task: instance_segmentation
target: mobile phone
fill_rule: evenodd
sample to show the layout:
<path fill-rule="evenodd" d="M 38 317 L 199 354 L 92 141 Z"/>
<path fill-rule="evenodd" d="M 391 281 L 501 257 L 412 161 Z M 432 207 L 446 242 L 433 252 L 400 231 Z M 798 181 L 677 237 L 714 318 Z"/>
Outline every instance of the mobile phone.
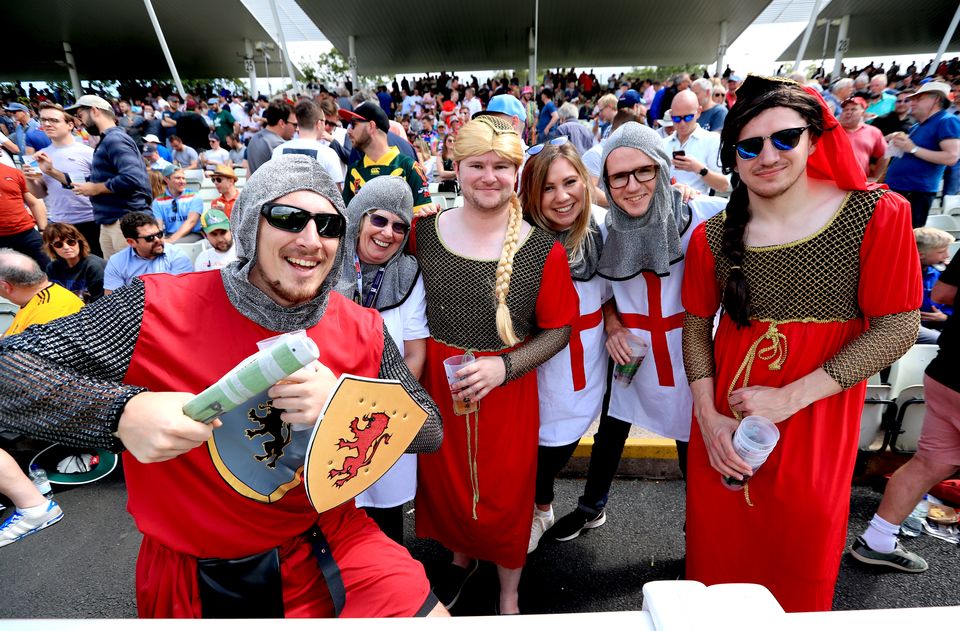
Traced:
<path fill-rule="evenodd" d="M 677 150 L 679 151 L 674 151 L 672 154 L 673 158 L 675 158 L 685 156 L 685 151 L 683 150 Z"/>

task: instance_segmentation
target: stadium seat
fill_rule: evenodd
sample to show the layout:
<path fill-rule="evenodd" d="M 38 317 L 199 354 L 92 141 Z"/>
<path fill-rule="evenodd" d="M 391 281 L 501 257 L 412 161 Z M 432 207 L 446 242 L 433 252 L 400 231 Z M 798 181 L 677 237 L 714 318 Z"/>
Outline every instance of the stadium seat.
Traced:
<path fill-rule="evenodd" d="M 886 449 L 888 442 L 888 435 L 886 431 L 889 424 L 884 422 L 889 411 L 896 408 L 894 402 L 890 398 L 890 386 L 881 384 L 872 385 L 868 384 L 863 412 L 861 416 L 859 450 L 866 452 L 880 452 Z"/>
<path fill-rule="evenodd" d="M 206 240 L 202 240 L 194 243 L 181 243 L 167 244 L 167 247 L 172 247 L 178 249 L 189 257 L 192 265 L 203 250 L 206 242 Z"/>
<path fill-rule="evenodd" d="M 948 252 L 951 259 L 955 256 L 960 248 L 960 239 L 948 245 Z"/>
<path fill-rule="evenodd" d="M 0 298 L 0 337 L 9 328 L 16 314 L 19 310 L 19 307 L 15 304 L 5 299 Z"/>
<path fill-rule="evenodd" d="M 184 172 L 185 177 L 188 183 L 194 183 L 198 184 L 203 182 L 204 178 L 203 171 L 199 169 L 185 169 Z"/>
<path fill-rule="evenodd" d="M 454 200 L 451 207 L 459 207 L 463 206 L 464 202 L 464 200 L 463 196 L 457 196 Z"/>
<path fill-rule="evenodd" d="M 896 400 L 897 410 L 896 420 L 891 430 L 890 446 L 895 453 L 912 453 L 916 452 L 919 437 L 922 427 L 925 410 L 924 390 L 922 385 L 914 385 L 903 389 Z"/>
<path fill-rule="evenodd" d="M 943 198 L 942 214 L 950 216 L 960 215 L 960 195 L 948 195 Z"/>
<path fill-rule="evenodd" d="M 439 183 L 438 182 L 434 182 L 429 184 L 429 192 L 431 196 L 437 195 L 439 187 Z"/>
<path fill-rule="evenodd" d="M 244 168 L 240 167 L 235 167 L 234 170 L 234 174 L 239 178 L 245 178 L 246 176 L 246 171 Z"/>
<path fill-rule="evenodd" d="M 209 205 L 208 203 L 220 196 L 219 192 L 214 188 L 207 188 L 205 187 L 200 190 L 199 194 L 202 201 L 203 200 L 205 206 Z"/>
<path fill-rule="evenodd" d="M 928 344 L 924 345 L 916 344 L 891 366 L 889 381 L 891 388 L 890 398 L 899 399 L 901 392 L 911 386 L 923 385 L 923 374 L 927 366 L 936 355 L 939 349 L 937 345 Z"/>
<path fill-rule="evenodd" d="M 960 231 L 960 220 L 948 215 L 932 215 L 927 218 L 926 227 L 935 228 L 951 232 Z"/>

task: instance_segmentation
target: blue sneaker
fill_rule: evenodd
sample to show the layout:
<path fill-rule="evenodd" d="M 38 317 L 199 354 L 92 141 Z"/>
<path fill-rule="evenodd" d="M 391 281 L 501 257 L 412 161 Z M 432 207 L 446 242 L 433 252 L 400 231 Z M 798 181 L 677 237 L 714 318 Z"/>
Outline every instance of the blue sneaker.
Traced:
<path fill-rule="evenodd" d="M 6 546 L 56 523 L 63 518 L 63 513 L 56 501 L 50 500 L 44 513 L 36 517 L 27 517 L 18 509 L 6 520 L 0 526 L 0 547 Z"/>

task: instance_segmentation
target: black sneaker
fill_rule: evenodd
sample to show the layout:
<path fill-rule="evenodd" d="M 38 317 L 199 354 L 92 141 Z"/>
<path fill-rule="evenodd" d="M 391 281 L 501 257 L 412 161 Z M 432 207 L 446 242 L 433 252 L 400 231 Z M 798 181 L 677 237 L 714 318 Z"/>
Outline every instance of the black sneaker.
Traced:
<path fill-rule="evenodd" d="M 478 569 L 479 562 L 474 558 L 466 568 L 451 563 L 442 570 L 433 585 L 434 594 L 447 610 L 452 609 L 458 600 L 463 588 L 467 581 Z"/>
<path fill-rule="evenodd" d="M 548 530 L 546 535 L 552 539 L 560 542 L 572 540 L 580 535 L 583 530 L 598 528 L 604 524 L 606 520 L 605 511 L 601 510 L 599 514 L 595 515 L 591 514 L 580 508 L 577 509 L 558 520 L 553 527 Z"/>
<path fill-rule="evenodd" d="M 850 550 L 851 556 L 862 563 L 889 567 L 899 571 L 911 573 L 924 573 L 928 568 L 927 562 L 919 556 L 906 550 L 898 542 L 893 552 L 887 553 L 878 552 L 869 547 L 862 537 L 857 537 Z"/>

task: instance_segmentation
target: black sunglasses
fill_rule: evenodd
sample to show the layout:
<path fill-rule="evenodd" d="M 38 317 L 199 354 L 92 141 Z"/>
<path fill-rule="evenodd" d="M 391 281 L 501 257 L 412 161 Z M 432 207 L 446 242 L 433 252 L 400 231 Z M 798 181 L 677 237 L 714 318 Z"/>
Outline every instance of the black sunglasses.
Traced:
<path fill-rule="evenodd" d="M 141 236 L 136 237 L 136 239 L 141 239 L 148 243 L 152 243 L 154 241 L 158 239 L 162 240 L 163 236 L 163 231 L 158 231 L 157 233 L 149 235 Z"/>
<path fill-rule="evenodd" d="M 345 234 L 346 221 L 340 214 L 320 213 L 315 214 L 294 206 L 275 203 L 267 203 L 262 206 L 261 213 L 269 225 L 280 230 L 296 233 L 301 232 L 310 220 L 314 219 L 319 237 L 326 238 L 340 238 Z"/>
<path fill-rule="evenodd" d="M 411 227 L 407 224 L 402 222 L 392 222 L 386 217 L 372 213 L 368 215 L 371 225 L 379 229 L 383 228 L 390 224 L 393 232 L 401 237 L 406 235 Z"/>
<path fill-rule="evenodd" d="M 737 142 L 734 146 L 740 158 L 744 160 L 751 160 L 757 158 L 760 153 L 763 149 L 764 143 L 769 138 L 774 146 L 778 151 L 788 151 L 796 148 L 804 131 L 808 129 L 809 125 L 806 126 L 786 129 L 775 132 L 769 136 L 748 138 Z"/>
<path fill-rule="evenodd" d="M 71 247 L 76 246 L 78 240 L 71 238 L 67 238 L 69 239 L 54 241 L 52 244 L 53 248 L 58 249 L 62 248 L 65 244 Z"/>

